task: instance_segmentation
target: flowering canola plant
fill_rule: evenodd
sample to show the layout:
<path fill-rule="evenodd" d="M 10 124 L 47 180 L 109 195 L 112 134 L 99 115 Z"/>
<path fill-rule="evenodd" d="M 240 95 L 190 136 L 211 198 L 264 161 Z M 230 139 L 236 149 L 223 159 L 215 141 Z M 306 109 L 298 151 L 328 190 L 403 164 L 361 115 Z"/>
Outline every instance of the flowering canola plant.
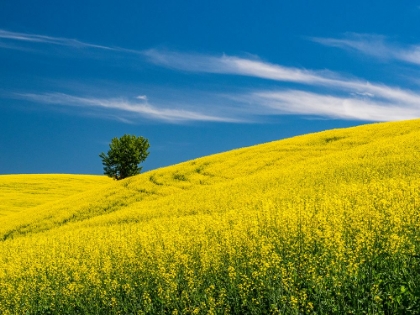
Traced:
<path fill-rule="evenodd" d="M 416 314 L 420 308 L 420 137 L 419 120 L 410 121 L 377 124 L 322 132 L 231 151 L 148 172 L 119 182 L 113 182 L 0 217 L 0 314 L 388 314 Z"/>

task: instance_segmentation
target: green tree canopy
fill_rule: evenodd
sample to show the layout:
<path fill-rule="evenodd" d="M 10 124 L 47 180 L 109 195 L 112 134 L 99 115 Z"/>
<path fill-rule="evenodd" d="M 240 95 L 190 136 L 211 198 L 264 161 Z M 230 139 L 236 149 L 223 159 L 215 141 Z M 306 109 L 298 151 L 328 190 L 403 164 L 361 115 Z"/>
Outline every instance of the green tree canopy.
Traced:
<path fill-rule="evenodd" d="M 110 149 L 107 154 L 102 152 L 99 156 L 102 158 L 102 163 L 104 167 L 104 174 L 109 176 L 118 180 L 131 176 L 139 174 L 142 168 L 138 165 L 145 160 L 149 154 L 148 150 L 150 146 L 148 140 L 140 136 L 128 135 L 126 134 L 120 138 L 113 138 L 110 144 Z"/>

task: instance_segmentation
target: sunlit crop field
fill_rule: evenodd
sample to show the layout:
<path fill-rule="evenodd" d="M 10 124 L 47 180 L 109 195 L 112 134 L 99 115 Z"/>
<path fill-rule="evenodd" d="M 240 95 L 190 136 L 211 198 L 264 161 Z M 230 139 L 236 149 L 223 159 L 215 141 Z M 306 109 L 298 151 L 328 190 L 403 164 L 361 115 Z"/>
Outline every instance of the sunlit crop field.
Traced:
<path fill-rule="evenodd" d="M 83 175 L 61 175 L 37 174 L 35 175 L 0 175 L 0 216 L 26 209 L 46 203 L 58 200 L 71 195 L 90 190 L 111 182 L 111 180 L 105 176 Z"/>
<path fill-rule="evenodd" d="M 302 136 L 211 156 L 156 170 L 14 213 L 0 218 L 0 314 L 419 314 L 420 303 L 420 120 L 369 125 Z"/>

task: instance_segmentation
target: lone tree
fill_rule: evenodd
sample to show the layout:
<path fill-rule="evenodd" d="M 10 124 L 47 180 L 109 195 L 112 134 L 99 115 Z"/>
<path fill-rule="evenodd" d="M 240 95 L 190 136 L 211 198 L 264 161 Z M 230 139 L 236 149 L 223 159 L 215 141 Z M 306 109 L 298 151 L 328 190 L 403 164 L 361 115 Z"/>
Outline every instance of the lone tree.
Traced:
<path fill-rule="evenodd" d="M 126 134 L 120 138 L 113 138 L 110 144 L 110 149 L 107 154 L 102 152 L 99 156 L 102 158 L 102 163 L 104 166 L 104 174 L 118 180 L 131 176 L 139 174 L 142 168 L 138 165 L 145 160 L 149 154 L 148 150 L 150 146 L 148 140 L 142 137 L 137 137 L 133 135 L 128 135 Z"/>

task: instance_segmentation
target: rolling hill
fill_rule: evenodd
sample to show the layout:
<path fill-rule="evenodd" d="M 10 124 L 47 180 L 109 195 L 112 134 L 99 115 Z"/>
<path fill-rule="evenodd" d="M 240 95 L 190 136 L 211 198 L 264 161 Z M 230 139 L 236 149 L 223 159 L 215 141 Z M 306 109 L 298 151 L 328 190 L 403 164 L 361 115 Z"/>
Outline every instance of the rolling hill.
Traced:
<path fill-rule="evenodd" d="M 230 151 L 147 172 L 118 182 L 92 179 L 77 192 L 69 178 L 50 176 L 51 184 L 56 187 L 46 199 L 31 201 L 29 186 L 15 185 L 13 191 L 20 203 L 3 194 L 2 202 L 26 208 L 8 212 L 0 218 L 0 310 L 3 314 L 271 314 L 415 313 L 420 307 L 420 189 L 420 119 L 326 131 Z M 0 187 L 7 187 L 7 178 L 0 175 Z"/>
<path fill-rule="evenodd" d="M 46 203 L 64 198 L 81 192 L 86 191 L 110 182 L 110 179 L 103 176 L 86 175 L 40 174 L 34 174 L 32 175 L 0 175 L 0 216 L 37 206 Z"/>

